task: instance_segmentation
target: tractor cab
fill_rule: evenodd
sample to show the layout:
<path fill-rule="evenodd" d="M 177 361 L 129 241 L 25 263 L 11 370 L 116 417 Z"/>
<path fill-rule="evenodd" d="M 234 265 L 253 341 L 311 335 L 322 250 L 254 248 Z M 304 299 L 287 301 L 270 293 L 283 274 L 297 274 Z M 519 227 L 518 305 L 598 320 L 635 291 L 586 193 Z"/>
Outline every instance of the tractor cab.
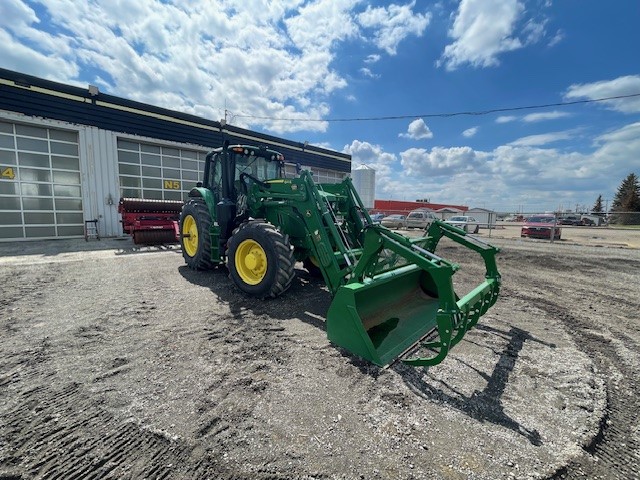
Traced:
<path fill-rule="evenodd" d="M 249 180 L 264 182 L 270 180 L 282 178 L 284 170 L 284 157 L 279 153 L 262 147 L 234 145 L 219 148 L 214 150 L 207 155 L 204 176 L 205 181 L 203 187 L 210 189 L 213 193 L 216 203 L 226 198 L 234 202 L 237 201 L 238 194 L 246 190 L 246 185 Z M 225 190 L 224 181 L 226 177 L 228 184 Z"/>

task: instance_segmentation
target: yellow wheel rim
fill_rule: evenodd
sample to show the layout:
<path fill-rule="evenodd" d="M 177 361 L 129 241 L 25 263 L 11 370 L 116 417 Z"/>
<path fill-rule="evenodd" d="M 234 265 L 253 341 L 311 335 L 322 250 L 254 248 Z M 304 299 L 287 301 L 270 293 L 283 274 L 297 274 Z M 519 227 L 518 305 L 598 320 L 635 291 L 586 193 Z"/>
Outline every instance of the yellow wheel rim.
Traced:
<path fill-rule="evenodd" d="M 189 257 L 193 257 L 196 255 L 198 248 L 198 231 L 196 222 L 194 217 L 188 214 L 184 219 L 182 226 L 182 241 L 183 247 L 185 251 Z"/>
<path fill-rule="evenodd" d="M 253 240 L 249 239 L 241 242 L 236 251 L 235 258 L 235 267 L 240 277 L 246 284 L 253 285 L 259 284 L 263 279 L 267 270 L 267 257 L 265 252 L 261 245 Z"/>

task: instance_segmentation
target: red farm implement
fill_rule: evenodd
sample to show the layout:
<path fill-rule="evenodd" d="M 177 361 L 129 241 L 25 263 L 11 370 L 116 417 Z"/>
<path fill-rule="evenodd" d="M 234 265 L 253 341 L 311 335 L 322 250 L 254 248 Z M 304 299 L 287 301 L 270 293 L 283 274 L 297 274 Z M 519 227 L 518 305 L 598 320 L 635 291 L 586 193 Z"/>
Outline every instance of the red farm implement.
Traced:
<path fill-rule="evenodd" d="M 118 211 L 122 216 L 123 232 L 132 235 L 135 244 L 151 244 L 179 243 L 179 217 L 183 205 L 183 201 L 156 200 L 133 198 L 120 198 Z"/>

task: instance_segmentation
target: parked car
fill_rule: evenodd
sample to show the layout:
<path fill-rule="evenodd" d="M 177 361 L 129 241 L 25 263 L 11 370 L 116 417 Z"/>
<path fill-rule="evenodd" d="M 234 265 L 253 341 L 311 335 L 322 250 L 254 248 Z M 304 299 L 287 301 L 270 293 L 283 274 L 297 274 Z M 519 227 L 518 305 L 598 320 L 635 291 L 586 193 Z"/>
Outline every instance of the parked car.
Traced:
<path fill-rule="evenodd" d="M 413 210 L 406 218 L 406 229 L 417 228 L 426 228 L 431 225 L 432 222 L 437 219 L 434 213 L 430 211 L 424 210 Z"/>
<path fill-rule="evenodd" d="M 474 217 L 468 216 L 454 216 L 444 222 L 450 224 L 457 227 L 463 229 L 467 233 L 478 233 L 479 229 L 479 223 Z"/>
<path fill-rule="evenodd" d="M 521 229 L 521 237 L 542 238 L 551 239 L 551 232 L 554 231 L 554 240 L 561 240 L 561 229 L 554 215 L 547 215 L 541 214 L 527 217 Z"/>
<path fill-rule="evenodd" d="M 385 218 L 386 215 L 383 213 L 376 213 L 370 215 L 371 219 L 373 222 L 374 223 L 381 223 L 382 219 Z"/>
<path fill-rule="evenodd" d="M 565 215 L 561 217 L 560 218 L 558 222 L 558 223 L 562 225 L 571 225 L 575 226 L 583 224 L 581 219 L 579 216 L 575 215 Z"/>
<path fill-rule="evenodd" d="M 381 221 L 381 225 L 390 228 L 395 228 L 397 229 L 404 228 L 406 220 L 406 215 L 394 214 L 384 217 Z"/>
<path fill-rule="evenodd" d="M 581 218 L 582 225 L 587 226 L 602 226 L 607 224 L 607 220 L 603 215 L 599 214 L 583 214 Z"/>

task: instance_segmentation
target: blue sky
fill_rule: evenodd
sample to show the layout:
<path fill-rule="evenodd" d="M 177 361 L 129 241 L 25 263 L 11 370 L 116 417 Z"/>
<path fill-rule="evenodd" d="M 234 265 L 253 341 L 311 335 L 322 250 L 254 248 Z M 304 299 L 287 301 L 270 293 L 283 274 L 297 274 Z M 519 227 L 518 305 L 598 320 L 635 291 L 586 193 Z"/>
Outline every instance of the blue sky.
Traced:
<path fill-rule="evenodd" d="M 439 117 L 434 114 L 485 110 L 586 100 L 640 93 L 640 2 L 623 0 L 494 0 L 367 2 L 354 0 L 212 1 L 93 0 L 1 0 L 0 5 L 0 63 L 2 67 L 74 85 L 96 84 L 104 92 L 217 120 L 226 117 L 231 124 L 350 153 L 355 167 L 364 163 L 376 169 L 376 198 L 410 200 L 426 197 L 437 203 L 450 203 L 508 211 L 544 211 L 592 206 L 600 193 L 609 204 L 621 182 L 630 173 L 640 174 L 640 97 L 575 105 L 467 116 Z M 399 117 L 387 120 L 339 121 L 334 120 Z"/>

